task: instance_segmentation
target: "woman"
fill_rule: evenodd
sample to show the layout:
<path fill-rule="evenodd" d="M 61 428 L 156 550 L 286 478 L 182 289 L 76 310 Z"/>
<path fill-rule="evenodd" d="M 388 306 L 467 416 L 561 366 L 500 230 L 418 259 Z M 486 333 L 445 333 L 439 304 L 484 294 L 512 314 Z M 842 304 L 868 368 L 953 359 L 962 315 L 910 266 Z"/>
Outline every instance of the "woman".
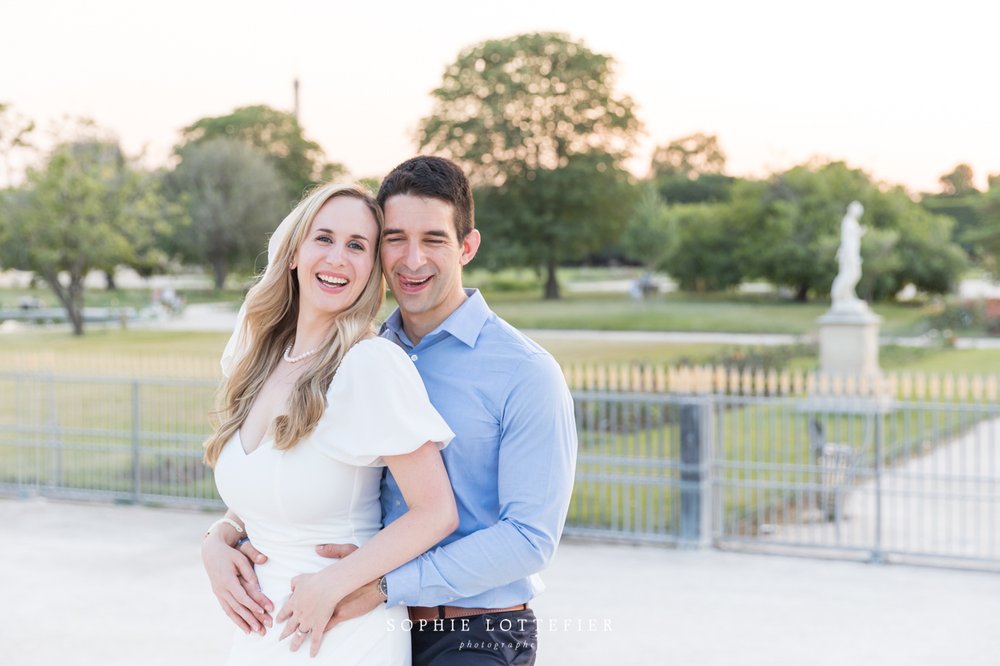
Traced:
<path fill-rule="evenodd" d="M 263 592 L 281 609 L 276 618 L 285 628 L 262 635 L 237 633 L 229 660 L 231 664 L 286 664 L 308 662 L 306 654 L 293 652 L 307 639 L 318 663 L 409 665 L 409 636 L 398 629 L 406 618 L 405 609 L 384 607 L 322 633 L 337 603 L 350 592 L 424 552 L 457 526 L 455 500 L 438 450 L 454 436 L 431 405 L 415 368 L 401 349 L 373 334 L 373 321 L 382 304 L 385 290 L 378 256 L 383 217 L 374 199 L 354 186 L 325 185 L 304 198 L 271 238 L 268 269 L 247 295 L 242 321 L 223 359 L 227 377 L 222 393 L 221 424 L 205 444 L 205 461 L 214 467 L 219 495 L 241 519 L 256 548 L 269 557 L 256 571 Z M 381 466 L 388 466 L 403 490 L 409 512 L 382 531 L 379 498 Z M 314 552 L 317 543 L 350 542 L 362 547 L 334 564 Z M 291 646 L 280 641 L 292 634 Z"/>

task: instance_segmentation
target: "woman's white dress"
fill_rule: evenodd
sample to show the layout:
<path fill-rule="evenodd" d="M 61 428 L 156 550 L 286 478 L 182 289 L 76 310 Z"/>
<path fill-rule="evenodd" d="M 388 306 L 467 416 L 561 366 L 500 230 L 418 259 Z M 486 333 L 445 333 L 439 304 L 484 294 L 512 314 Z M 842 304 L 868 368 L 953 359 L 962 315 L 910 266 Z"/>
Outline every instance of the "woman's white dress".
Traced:
<path fill-rule="evenodd" d="M 404 351 L 386 339 L 374 338 L 359 342 L 347 352 L 327 392 L 327 409 L 313 432 L 287 451 L 275 451 L 270 434 L 248 455 L 238 433 L 224 446 L 215 469 L 215 480 L 222 499 L 245 522 L 247 533 L 256 548 L 269 557 L 266 563 L 255 568 L 264 594 L 275 603 L 275 616 L 290 595 L 290 580 L 298 574 L 315 572 L 336 562 L 316 555 L 315 546 L 324 543 L 351 543 L 361 546 L 381 528 L 380 483 L 384 456 L 408 453 L 430 440 L 445 446 L 454 435 L 430 403 L 418 373 Z M 290 638 L 278 643 L 282 625 L 274 625 L 264 637 L 236 630 L 229 665 L 265 664 L 272 665 L 300 664 L 323 665 L 377 664 L 385 666 L 404 666 L 410 663 L 410 641 L 403 622 L 407 617 L 405 608 L 382 606 L 365 616 L 342 623 L 326 633 L 318 657 L 310 659 L 308 640 L 294 653 L 289 650 Z"/>

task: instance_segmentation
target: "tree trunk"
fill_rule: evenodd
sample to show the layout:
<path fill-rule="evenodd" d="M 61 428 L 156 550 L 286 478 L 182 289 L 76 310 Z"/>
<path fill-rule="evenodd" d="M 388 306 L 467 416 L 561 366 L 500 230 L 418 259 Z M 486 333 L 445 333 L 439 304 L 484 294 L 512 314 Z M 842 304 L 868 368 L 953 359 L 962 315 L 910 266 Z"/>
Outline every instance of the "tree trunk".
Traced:
<path fill-rule="evenodd" d="M 795 298 L 797 302 L 805 303 L 808 299 L 808 285 L 801 285 L 797 287 Z"/>
<path fill-rule="evenodd" d="M 84 324 L 82 314 L 82 305 L 78 307 L 72 307 L 68 309 L 68 313 L 73 330 L 73 336 L 82 336 L 84 332 Z"/>
<path fill-rule="evenodd" d="M 68 319 L 72 327 L 74 336 L 82 336 L 84 332 L 84 323 L 82 314 L 83 304 L 83 277 L 71 274 L 69 287 L 65 287 L 60 283 L 57 274 L 51 273 L 43 275 L 44 281 L 49 285 L 66 311 Z"/>
<path fill-rule="evenodd" d="M 549 261 L 547 265 L 547 277 L 545 285 L 544 298 L 546 300 L 558 300 L 560 297 L 560 293 L 558 281 L 556 275 L 556 265 L 554 261 Z"/>
<path fill-rule="evenodd" d="M 84 295 L 83 275 L 77 276 L 71 275 L 70 279 L 69 292 L 70 305 L 68 311 L 75 336 L 82 336 L 84 331 L 84 324 L 82 312 L 84 305 L 83 293 Z"/>
<path fill-rule="evenodd" d="M 115 281 L 113 269 L 108 271 L 104 271 L 106 286 L 106 291 L 118 291 Z"/>
<path fill-rule="evenodd" d="M 224 289 L 227 272 L 225 262 L 221 260 L 214 260 L 212 264 L 215 288 L 216 290 L 220 290 Z"/>

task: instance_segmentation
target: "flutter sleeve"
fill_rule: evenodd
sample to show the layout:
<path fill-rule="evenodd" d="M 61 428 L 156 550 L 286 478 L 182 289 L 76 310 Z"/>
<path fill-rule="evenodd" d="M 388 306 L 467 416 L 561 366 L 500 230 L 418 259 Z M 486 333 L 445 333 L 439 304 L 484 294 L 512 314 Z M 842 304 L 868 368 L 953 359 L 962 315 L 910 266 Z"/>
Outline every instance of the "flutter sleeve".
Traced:
<path fill-rule="evenodd" d="M 430 440 L 443 449 L 455 435 L 432 405 L 417 370 L 403 350 L 388 340 L 375 338 L 356 343 L 344 357 L 326 394 L 327 407 L 311 438 L 324 453 L 344 463 L 357 466 L 384 466 L 383 456 L 409 454 Z"/>

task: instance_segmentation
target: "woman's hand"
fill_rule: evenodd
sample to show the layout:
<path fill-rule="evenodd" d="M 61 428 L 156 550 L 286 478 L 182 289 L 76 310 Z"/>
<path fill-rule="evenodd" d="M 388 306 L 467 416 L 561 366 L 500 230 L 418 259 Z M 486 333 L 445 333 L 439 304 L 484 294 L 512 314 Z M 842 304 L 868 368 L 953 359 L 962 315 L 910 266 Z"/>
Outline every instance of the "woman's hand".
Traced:
<path fill-rule="evenodd" d="M 310 654 L 313 658 L 318 654 L 325 630 L 337 605 L 346 594 L 335 585 L 334 567 L 330 567 L 314 574 L 305 574 L 294 577 L 291 582 L 292 593 L 276 617 L 276 622 L 286 622 L 279 640 L 283 640 L 293 634 L 290 649 L 296 652 L 308 637 L 310 640 Z"/>
<path fill-rule="evenodd" d="M 203 564 L 218 602 L 228 617 L 245 633 L 255 632 L 264 635 L 271 622 L 269 611 L 274 610 L 271 602 L 260 590 L 251 559 L 261 564 L 267 559 L 247 542 L 238 550 L 234 548 L 219 534 L 213 533 L 204 538 L 201 551 Z"/>

